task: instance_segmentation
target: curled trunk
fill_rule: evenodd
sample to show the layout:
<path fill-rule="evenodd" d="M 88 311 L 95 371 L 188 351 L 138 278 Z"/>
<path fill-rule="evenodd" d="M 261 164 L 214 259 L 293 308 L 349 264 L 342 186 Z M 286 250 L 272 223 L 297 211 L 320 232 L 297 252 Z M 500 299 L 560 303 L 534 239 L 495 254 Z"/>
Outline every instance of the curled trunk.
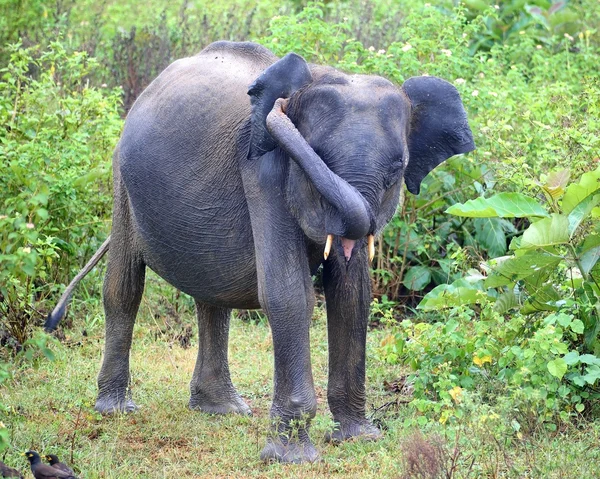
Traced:
<path fill-rule="evenodd" d="M 334 231 L 327 231 L 339 236 L 353 240 L 361 239 L 371 231 L 371 213 L 369 205 L 359 191 L 328 168 L 295 127 L 284 111 L 286 101 L 278 98 L 267 118 L 266 123 L 268 131 L 282 149 L 300 166 L 316 189 L 323 197 L 337 212 L 341 225 Z"/>

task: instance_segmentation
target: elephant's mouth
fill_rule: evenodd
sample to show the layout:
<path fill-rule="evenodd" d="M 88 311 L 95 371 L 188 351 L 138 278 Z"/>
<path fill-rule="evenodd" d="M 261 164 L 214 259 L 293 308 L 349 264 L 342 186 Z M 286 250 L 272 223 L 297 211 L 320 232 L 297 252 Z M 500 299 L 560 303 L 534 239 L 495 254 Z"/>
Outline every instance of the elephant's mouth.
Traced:
<path fill-rule="evenodd" d="M 353 251 L 357 241 L 343 237 L 340 238 L 342 248 L 346 262 L 349 262 L 352 256 Z M 370 234 L 367 238 L 368 258 L 370 263 L 373 260 L 375 252 L 374 239 L 374 235 Z M 324 259 L 327 260 L 329 256 L 334 239 L 334 234 L 328 234 L 326 242 L 324 252 Z"/>

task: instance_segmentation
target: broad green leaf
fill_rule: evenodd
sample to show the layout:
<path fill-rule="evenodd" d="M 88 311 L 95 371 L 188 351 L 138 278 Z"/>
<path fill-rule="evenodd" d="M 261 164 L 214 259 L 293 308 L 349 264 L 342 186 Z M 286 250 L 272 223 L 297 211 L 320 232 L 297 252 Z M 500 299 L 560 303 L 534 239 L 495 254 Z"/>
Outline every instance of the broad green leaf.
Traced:
<path fill-rule="evenodd" d="M 416 308 L 426 310 L 436 310 L 442 308 L 446 308 L 479 303 L 483 292 L 474 285 L 470 285 L 465 281 L 460 279 L 451 284 L 443 284 L 438 286 L 428 293 L 419 304 Z"/>
<path fill-rule="evenodd" d="M 555 269 L 553 265 L 552 267 L 543 268 L 539 269 L 532 274 L 526 277 L 522 280 L 526 290 L 533 294 L 541 288 L 542 288 L 551 275 L 555 273 Z"/>
<path fill-rule="evenodd" d="M 565 188 L 568 183 L 570 177 L 570 173 L 568 169 L 564 169 L 559 171 L 550 173 L 547 178 L 546 182 L 543 186 L 544 190 L 555 200 L 559 198 L 564 194 Z"/>
<path fill-rule="evenodd" d="M 89 183 L 98 180 L 98 179 L 108 175 L 108 170 L 104 167 L 100 167 L 90 170 L 89 172 L 78 178 L 73 182 L 74 186 L 81 187 L 79 186 L 84 186 Z"/>
<path fill-rule="evenodd" d="M 568 186 L 562 200 L 562 209 L 564 213 L 568 214 L 580 203 L 587 197 L 600 189 L 600 168 L 592 172 L 584 173 L 578 183 L 574 183 Z"/>
<path fill-rule="evenodd" d="M 403 283 L 409 290 L 414 291 L 420 291 L 430 283 L 431 279 L 431 273 L 429 269 L 423 266 L 416 266 L 411 268 L 410 268 L 406 275 L 404 276 Z"/>
<path fill-rule="evenodd" d="M 586 374 L 582 376 L 586 383 L 592 385 L 598 380 L 600 380 L 600 367 L 596 365 L 593 365 L 587 368 L 586 369 Z"/>
<path fill-rule="evenodd" d="M 531 314 L 540 311 L 557 311 L 558 309 L 556 302 L 560 300 L 561 298 L 559 294 L 553 286 L 548 284 L 538 288 L 534 291 L 530 291 L 530 297 L 524 306 L 521 310 L 521 314 Z"/>
<path fill-rule="evenodd" d="M 36 211 L 37 216 L 39 216 L 42 220 L 46 220 L 47 219 L 49 215 L 48 211 L 44 208 L 38 208 Z"/>
<path fill-rule="evenodd" d="M 578 253 L 580 254 L 585 252 L 600 245 L 600 234 L 592 233 L 594 234 L 588 234 L 585 238 L 583 242 L 578 248 Z"/>
<path fill-rule="evenodd" d="M 581 363 L 587 364 L 590 365 L 595 365 L 600 366 L 600 357 L 598 357 L 592 354 L 584 354 L 579 357 Z"/>
<path fill-rule="evenodd" d="M 476 217 L 482 218 L 487 217 L 501 217 L 505 218 L 524 217 L 545 217 L 549 215 L 546 209 L 535 200 L 520 193 L 501 193 L 489 198 L 485 198 L 481 197 L 468 201 L 463 204 L 456 204 L 447 209 L 446 213 L 452 214 L 457 216 Z"/>
<path fill-rule="evenodd" d="M 513 257 L 504 261 L 496 266 L 492 266 L 493 273 L 485 280 L 485 287 L 492 288 L 516 282 L 536 273 L 545 268 L 552 268 L 560 262 L 562 258 L 540 253 L 533 253 L 518 257 Z"/>
<path fill-rule="evenodd" d="M 569 233 L 571 237 L 577 228 L 581 223 L 590 213 L 594 207 L 600 203 L 600 195 L 588 195 L 585 199 L 575 206 L 568 216 L 569 222 Z"/>
<path fill-rule="evenodd" d="M 549 373 L 558 379 L 562 379 L 567 370 L 567 364 L 563 358 L 558 358 L 549 362 L 547 366 Z"/>
<path fill-rule="evenodd" d="M 494 305 L 494 310 L 500 314 L 504 314 L 512 309 L 519 307 L 519 303 L 518 298 L 512 290 L 502 294 L 498 296 Z"/>
<path fill-rule="evenodd" d="M 566 354 L 563 358 L 565 362 L 568 366 L 574 365 L 579 363 L 579 355 L 578 351 L 570 351 L 570 352 Z"/>
<path fill-rule="evenodd" d="M 490 258 L 494 258 L 505 254 L 507 246 L 506 245 L 506 237 L 502 222 L 506 220 L 491 217 L 493 218 L 478 218 L 474 220 L 475 234 L 475 238 L 479 244 L 485 247 Z"/>
<path fill-rule="evenodd" d="M 558 322 L 558 324 L 564 327 L 566 327 L 572 324 L 573 320 L 573 316 L 569 314 L 563 313 L 558 313 L 548 316 L 544 322 L 545 325 L 547 320 L 548 321 L 552 320 L 551 324 L 555 322 Z"/>
<path fill-rule="evenodd" d="M 597 263 L 600 258 L 600 246 L 591 249 L 586 252 L 582 255 L 580 259 L 580 263 L 582 267 L 582 272 L 587 275 L 594 267 Z"/>
<path fill-rule="evenodd" d="M 542 219 L 531 224 L 523 234 L 521 242 L 521 248 L 540 248 L 555 245 L 568 243 L 570 238 L 569 233 L 569 219 L 563 215 L 554 213 L 550 217 Z"/>
<path fill-rule="evenodd" d="M 579 334 L 583 334 L 585 329 L 584 324 L 581 320 L 578 319 L 574 319 L 570 326 L 571 330 L 575 333 Z"/>

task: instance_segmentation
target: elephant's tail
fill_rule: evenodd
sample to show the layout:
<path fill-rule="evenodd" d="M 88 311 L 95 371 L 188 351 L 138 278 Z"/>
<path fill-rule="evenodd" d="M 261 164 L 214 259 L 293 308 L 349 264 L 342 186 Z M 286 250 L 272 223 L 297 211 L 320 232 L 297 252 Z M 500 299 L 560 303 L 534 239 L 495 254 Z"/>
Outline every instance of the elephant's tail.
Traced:
<path fill-rule="evenodd" d="M 65 314 L 69 302 L 73 291 L 77 285 L 96 265 L 109 249 L 110 239 L 110 234 L 108 237 L 83 268 L 68 285 L 55 308 L 53 310 L 48 316 L 45 323 L 44 328 L 47 332 L 52 332 L 56 327 Z"/>

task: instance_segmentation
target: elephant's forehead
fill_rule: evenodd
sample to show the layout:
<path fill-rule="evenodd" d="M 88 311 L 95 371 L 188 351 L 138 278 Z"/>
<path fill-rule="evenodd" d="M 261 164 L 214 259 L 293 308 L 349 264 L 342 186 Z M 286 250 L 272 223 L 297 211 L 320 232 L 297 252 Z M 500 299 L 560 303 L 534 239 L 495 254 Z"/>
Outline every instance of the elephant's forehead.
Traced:
<path fill-rule="evenodd" d="M 319 103 L 334 105 L 338 107 L 347 106 L 357 107 L 362 106 L 366 108 L 374 106 L 379 103 L 385 102 L 408 103 L 401 90 L 390 82 L 382 78 L 378 77 L 359 75 L 353 75 L 317 82 L 309 89 L 312 90 L 304 93 L 305 100 L 309 100 L 313 106 L 315 101 Z"/>
<path fill-rule="evenodd" d="M 357 121 L 354 114 L 364 116 L 365 121 L 372 121 L 376 118 L 371 115 L 376 115 L 384 121 L 390 121 L 394 118 L 400 120 L 408 118 L 410 110 L 410 103 L 400 90 L 392 84 L 373 83 L 368 79 L 361 78 L 356 82 L 349 82 L 348 84 L 324 85 L 317 87 L 305 105 L 317 115 L 330 115 L 336 117 L 338 121 Z"/>

